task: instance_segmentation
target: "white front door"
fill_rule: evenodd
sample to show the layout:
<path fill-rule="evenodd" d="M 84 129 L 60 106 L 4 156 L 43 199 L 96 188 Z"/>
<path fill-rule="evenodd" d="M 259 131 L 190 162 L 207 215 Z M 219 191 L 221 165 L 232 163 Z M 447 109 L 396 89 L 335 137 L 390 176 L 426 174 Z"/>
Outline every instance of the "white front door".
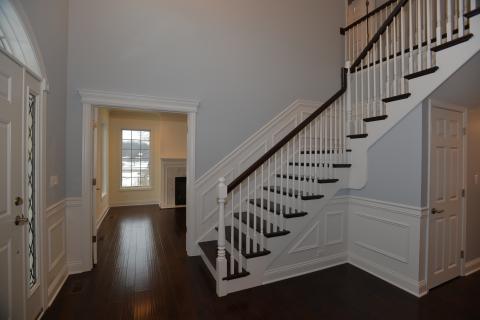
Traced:
<path fill-rule="evenodd" d="M 24 215 L 24 206 L 22 146 L 23 146 L 22 117 L 23 108 L 22 99 L 23 86 L 22 82 L 23 74 L 23 69 L 0 51 L 0 319 L 23 319 L 25 307 L 25 257 L 24 233 L 26 226 Z"/>
<path fill-rule="evenodd" d="M 428 287 L 432 288 L 460 275 L 461 232 L 463 175 L 463 116 L 462 112 L 432 106 L 431 115 L 431 143 L 430 178 L 430 200 L 429 227 L 429 268 Z"/>

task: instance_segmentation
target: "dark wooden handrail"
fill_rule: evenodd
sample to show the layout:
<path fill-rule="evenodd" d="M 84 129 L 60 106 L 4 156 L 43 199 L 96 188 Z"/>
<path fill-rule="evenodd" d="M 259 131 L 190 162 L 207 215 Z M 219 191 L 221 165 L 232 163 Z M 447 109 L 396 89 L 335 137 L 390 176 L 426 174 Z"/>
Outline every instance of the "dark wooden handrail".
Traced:
<path fill-rule="evenodd" d="M 339 32 L 343 35 L 350 29 L 368 19 L 384 9 L 398 1 L 399 0 L 390 0 L 375 9 L 369 13 L 365 15 L 353 22 L 349 25 L 345 27 L 341 27 Z"/>
<path fill-rule="evenodd" d="M 388 17 L 383 23 L 369 42 L 356 59 L 352 65 L 350 69 L 351 72 L 354 72 L 356 68 L 360 65 L 362 60 L 368 53 L 372 49 L 375 44 L 380 38 L 381 35 L 385 32 L 387 28 L 401 11 L 401 8 L 410 0 L 401 0 L 398 4 L 393 10 Z"/>
<path fill-rule="evenodd" d="M 341 89 L 337 92 L 321 106 L 289 133 L 277 143 L 261 157 L 228 185 L 228 194 L 232 191 L 272 156 L 285 145 L 302 130 L 324 111 L 337 99 L 346 91 L 347 87 L 347 77 L 348 69 L 342 67 L 341 76 Z"/>

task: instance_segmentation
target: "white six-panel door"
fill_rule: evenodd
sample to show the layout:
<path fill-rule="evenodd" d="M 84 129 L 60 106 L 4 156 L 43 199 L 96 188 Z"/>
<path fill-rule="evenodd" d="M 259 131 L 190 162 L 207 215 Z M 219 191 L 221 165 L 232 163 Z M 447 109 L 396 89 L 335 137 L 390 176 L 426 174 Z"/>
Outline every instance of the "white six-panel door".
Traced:
<path fill-rule="evenodd" d="M 432 288 L 460 275 L 461 228 L 462 210 L 463 166 L 463 116 L 462 112 L 432 106 L 431 113 L 431 126 L 430 193 L 429 234 L 429 268 L 428 287 Z"/>
<path fill-rule="evenodd" d="M 22 120 L 23 105 L 22 101 L 23 87 L 23 69 L 0 51 L 0 319 L 23 319 L 25 306 L 25 248 L 23 240 L 24 224 L 16 225 L 15 220 L 23 215 L 23 172 L 22 149 L 23 145 Z"/>

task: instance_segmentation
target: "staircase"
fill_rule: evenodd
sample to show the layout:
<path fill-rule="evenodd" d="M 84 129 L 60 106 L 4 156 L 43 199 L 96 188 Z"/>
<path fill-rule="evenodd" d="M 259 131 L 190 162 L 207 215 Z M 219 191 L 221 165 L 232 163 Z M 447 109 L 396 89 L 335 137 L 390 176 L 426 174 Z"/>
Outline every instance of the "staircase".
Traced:
<path fill-rule="evenodd" d="M 333 96 L 243 172 L 227 185 L 225 178 L 220 177 L 218 185 L 218 220 L 213 228 L 216 240 L 202 239 L 198 242 L 203 260 L 215 279 L 218 296 L 264 284 L 268 280 L 265 273 L 271 263 L 280 257 L 292 241 L 307 230 L 315 217 L 341 189 L 364 187 L 367 175 L 367 149 L 434 91 L 443 82 L 480 50 L 480 9 L 475 1 L 450 0 L 392 0 L 340 31 L 345 37 L 346 66 L 341 71 L 342 87 Z"/>

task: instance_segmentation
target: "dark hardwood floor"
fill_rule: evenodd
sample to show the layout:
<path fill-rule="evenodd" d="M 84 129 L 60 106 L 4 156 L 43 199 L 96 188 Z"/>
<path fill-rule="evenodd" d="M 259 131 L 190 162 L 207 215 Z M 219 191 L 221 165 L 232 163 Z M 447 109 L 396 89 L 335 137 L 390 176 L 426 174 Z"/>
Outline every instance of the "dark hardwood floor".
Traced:
<path fill-rule="evenodd" d="M 185 251 L 185 209 L 161 210 L 155 206 L 112 208 L 99 231 L 99 262 L 92 272 L 70 276 L 50 309 L 46 312 L 44 319 L 266 319 L 480 319 L 480 272 L 467 278 L 459 278 L 431 291 L 428 296 L 418 299 L 350 265 L 345 265 L 229 295 L 223 298 L 216 298 L 214 283 L 199 257 L 187 257 Z"/>

